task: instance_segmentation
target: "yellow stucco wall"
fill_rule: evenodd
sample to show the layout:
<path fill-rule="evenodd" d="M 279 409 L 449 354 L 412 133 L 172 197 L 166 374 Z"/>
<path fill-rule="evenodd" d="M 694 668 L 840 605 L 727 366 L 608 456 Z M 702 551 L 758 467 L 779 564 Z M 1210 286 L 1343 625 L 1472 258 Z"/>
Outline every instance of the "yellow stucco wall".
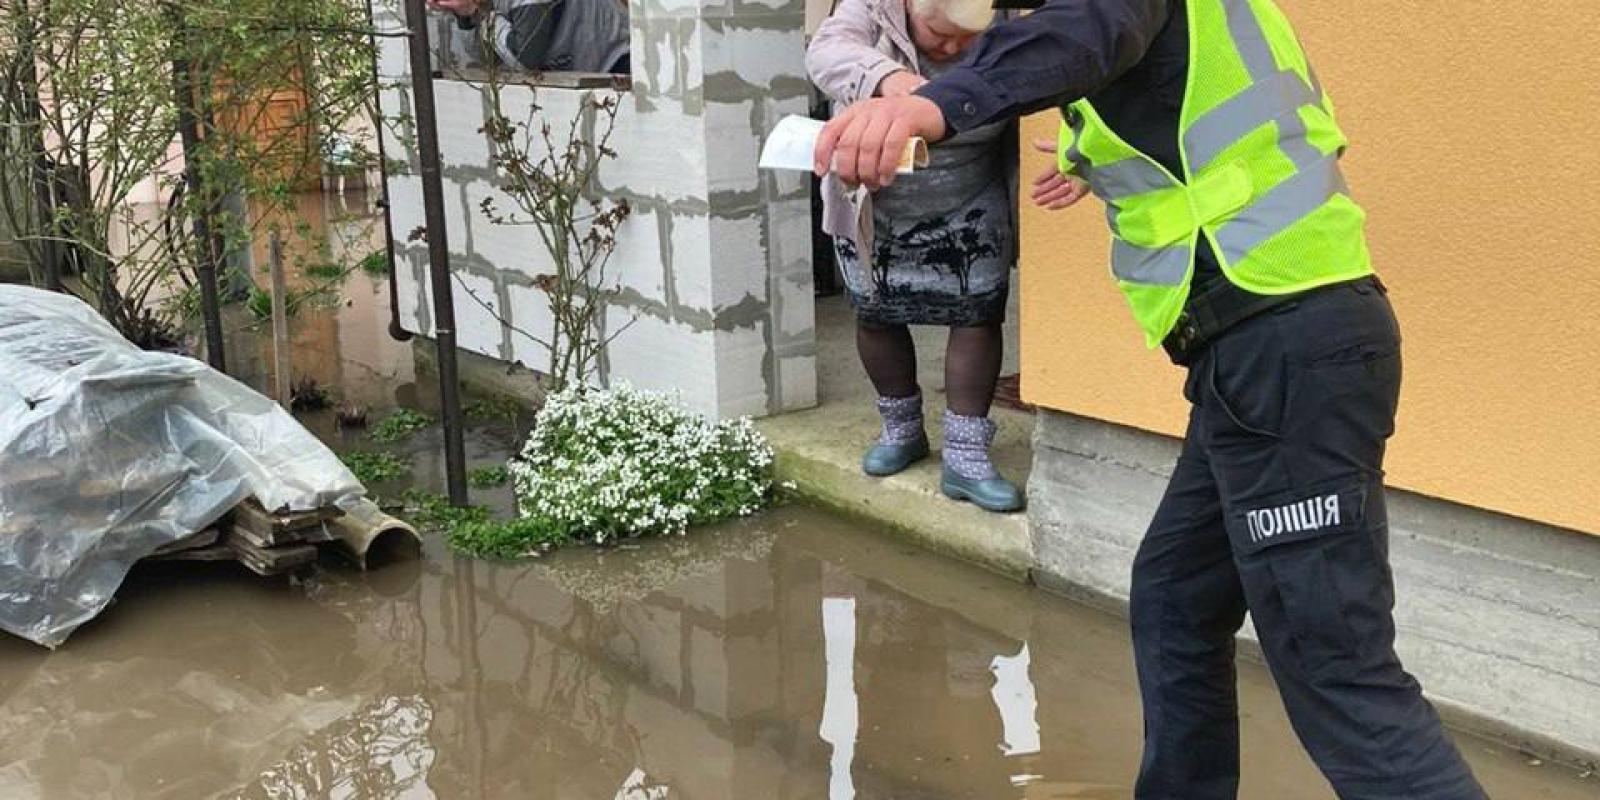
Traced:
<path fill-rule="evenodd" d="M 1297 27 L 1353 143 L 1344 163 L 1356 198 L 1367 208 L 1372 249 L 1402 322 L 1406 374 L 1399 427 L 1389 460 L 1391 485 L 1600 535 L 1600 26 L 1585 3 L 1506 3 L 1501 0 L 1406 1 L 1376 4 L 1279 0 Z M 1147 350 L 1107 273 L 1107 236 L 1099 203 L 1091 200 L 1065 213 L 1024 212 L 1022 271 L 1023 368 L 1026 397 L 1041 405 L 1171 434 L 1179 434 L 1187 410 L 1180 396 L 1181 372 Z M 1024 128 L 1029 138 L 1054 132 L 1055 118 L 1041 114 Z M 1028 176 L 1042 167 L 1044 156 L 1029 153 L 1023 167 Z"/>

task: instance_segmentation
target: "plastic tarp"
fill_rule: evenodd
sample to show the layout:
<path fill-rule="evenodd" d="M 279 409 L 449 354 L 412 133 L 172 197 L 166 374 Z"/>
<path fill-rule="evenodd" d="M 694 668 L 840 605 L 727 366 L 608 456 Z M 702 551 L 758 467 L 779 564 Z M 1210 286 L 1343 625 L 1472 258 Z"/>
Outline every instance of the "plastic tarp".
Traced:
<path fill-rule="evenodd" d="M 274 402 L 192 358 L 137 349 L 87 305 L 72 297 L 19 286 L 0 285 L 0 629 L 53 648 L 106 607 L 133 564 L 162 547 L 201 531 L 247 497 L 254 496 L 268 509 L 302 510 L 353 503 L 364 491 L 333 453 Z"/>

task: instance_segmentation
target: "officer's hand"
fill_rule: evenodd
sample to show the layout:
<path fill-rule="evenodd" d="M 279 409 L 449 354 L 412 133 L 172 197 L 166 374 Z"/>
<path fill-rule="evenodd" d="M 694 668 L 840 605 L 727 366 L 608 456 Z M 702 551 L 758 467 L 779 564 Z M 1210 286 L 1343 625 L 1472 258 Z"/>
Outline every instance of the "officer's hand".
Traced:
<path fill-rule="evenodd" d="M 1047 210 L 1059 210 L 1072 206 L 1084 198 L 1090 192 L 1087 183 L 1073 176 L 1062 174 L 1052 157 L 1052 164 L 1034 179 L 1031 195 L 1034 204 Z M 1056 150 L 1056 142 L 1041 139 L 1034 142 L 1034 148 L 1054 156 Z"/>
<path fill-rule="evenodd" d="M 901 157 L 910 138 L 918 135 L 930 143 L 945 137 L 945 121 L 937 105 L 922 96 L 910 95 L 905 97 L 874 98 L 856 103 L 828 122 L 817 140 L 814 152 L 814 170 L 820 177 L 833 170 L 846 185 L 863 185 L 875 190 L 892 183 Z"/>

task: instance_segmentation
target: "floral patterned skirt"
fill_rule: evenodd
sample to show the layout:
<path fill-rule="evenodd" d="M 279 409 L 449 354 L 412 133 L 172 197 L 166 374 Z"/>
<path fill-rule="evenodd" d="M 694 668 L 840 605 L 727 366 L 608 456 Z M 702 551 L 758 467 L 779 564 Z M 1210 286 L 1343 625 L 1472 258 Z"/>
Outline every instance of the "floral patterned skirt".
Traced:
<path fill-rule="evenodd" d="M 870 259 L 864 259 L 852 240 L 836 236 L 834 244 L 851 301 L 859 321 L 872 325 L 926 325 L 960 327 L 992 325 L 1004 320 L 1008 296 L 1010 272 L 1016 261 L 1011 198 L 1004 192 L 984 191 L 968 203 L 952 211 L 911 220 L 874 211 L 874 244 Z"/>

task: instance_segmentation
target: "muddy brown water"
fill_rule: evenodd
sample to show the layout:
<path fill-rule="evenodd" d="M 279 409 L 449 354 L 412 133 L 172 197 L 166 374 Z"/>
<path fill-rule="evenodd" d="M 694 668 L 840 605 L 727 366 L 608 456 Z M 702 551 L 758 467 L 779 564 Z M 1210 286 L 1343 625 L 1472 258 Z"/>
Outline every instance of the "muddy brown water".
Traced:
<path fill-rule="evenodd" d="M 823 512 L 791 506 L 739 523 L 609 553 L 577 548 L 536 563 L 498 564 L 457 559 L 431 538 L 422 559 L 361 574 L 329 564 L 301 584 L 264 581 L 227 565 L 150 564 L 137 570 L 110 611 L 53 654 L 11 638 L 0 642 L 0 798 L 532 798 L 652 800 L 855 798 L 1128 798 L 1139 751 L 1139 708 L 1123 621 L 924 552 Z M 1263 669 L 1242 668 L 1245 799 L 1329 798 L 1331 793 L 1297 746 Z M 1461 744 L 1495 798 L 1595 798 L 1600 783 L 1468 737 Z"/>
<path fill-rule="evenodd" d="M 537 562 L 506 564 L 458 559 L 430 535 L 421 558 L 360 574 L 330 560 L 299 582 L 261 579 L 233 565 L 147 564 L 136 569 L 110 609 L 52 654 L 14 638 L 0 639 L 0 798 L 248 798 L 652 800 L 982 800 L 1129 797 L 1139 755 L 1140 717 L 1125 621 L 913 548 L 860 525 L 807 507 L 787 507 L 738 523 L 607 552 L 578 547 Z M 387 339 L 386 285 L 356 273 L 337 308 L 308 311 L 292 320 L 296 376 L 310 375 L 338 399 L 370 407 L 374 422 L 395 407 L 436 408 L 431 380 L 416 371 L 410 346 Z M 1297 745 L 1264 669 L 1244 664 L 1241 676 L 1245 800 L 1325 800 L 1333 795 Z M 1457 738 L 1493 796 L 1502 800 L 1598 798 L 1600 781 L 1474 738 Z M 395 445 L 376 445 L 360 430 L 340 430 L 327 410 L 301 417 L 335 449 L 390 450 L 411 459 L 411 476 L 373 489 L 389 497 L 410 486 L 438 491 L 443 482 L 436 427 Z M 261 389 L 270 385 L 271 350 L 259 323 L 230 316 L 230 371 Z M 504 462 L 527 419 L 473 421 L 466 442 L 472 467 Z M 503 488 L 473 491 L 472 500 L 506 513 L 512 496 Z"/>

